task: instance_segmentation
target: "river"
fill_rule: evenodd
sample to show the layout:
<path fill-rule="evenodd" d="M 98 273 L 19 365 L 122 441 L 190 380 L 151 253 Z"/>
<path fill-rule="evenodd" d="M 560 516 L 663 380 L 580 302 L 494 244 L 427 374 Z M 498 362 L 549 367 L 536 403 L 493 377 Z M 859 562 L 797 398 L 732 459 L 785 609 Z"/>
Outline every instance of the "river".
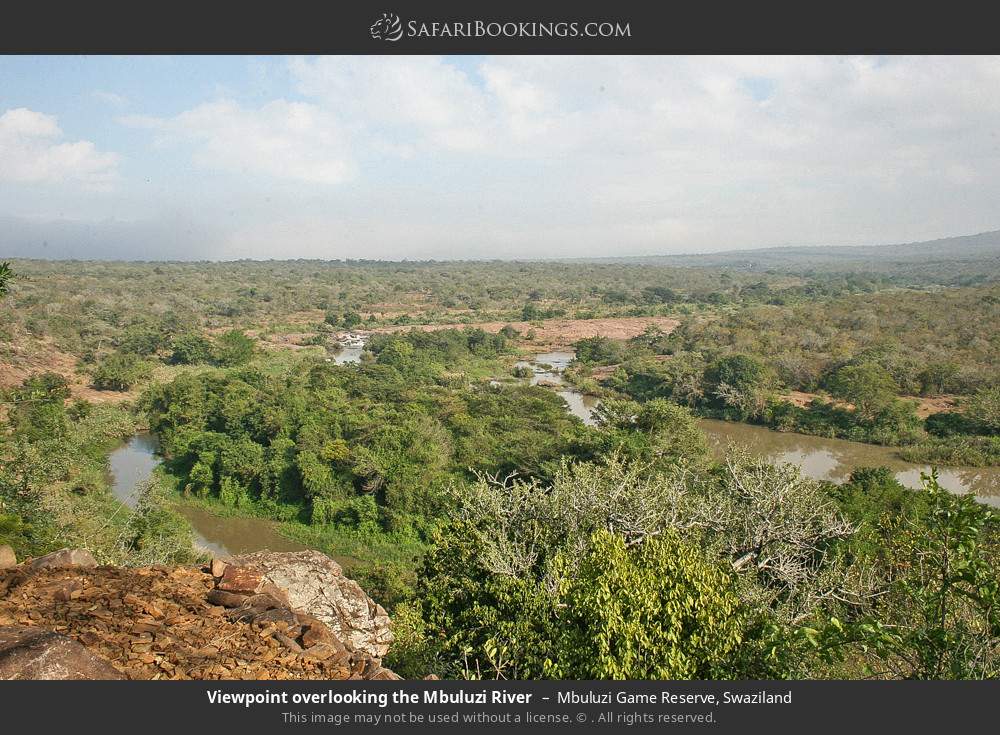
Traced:
<path fill-rule="evenodd" d="M 365 348 L 368 338 L 367 334 L 349 332 L 340 335 L 338 340 L 341 348 L 334 354 L 331 359 L 334 363 L 342 365 L 360 362 L 362 354 Z"/>
<path fill-rule="evenodd" d="M 846 481 L 853 470 L 859 467 L 886 466 L 893 470 L 897 479 L 906 487 L 920 488 L 920 472 L 930 472 L 930 466 L 907 462 L 899 458 L 893 448 L 792 433 L 778 432 L 759 426 L 701 418 L 699 424 L 720 456 L 730 444 L 743 445 L 773 461 L 796 464 L 807 477 L 839 483 Z M 308 548 L 281 536 L 273 521 L 249 517 L 215 515 L 206 509 L 190 504 L 178 504 L 177 509 L 194 528 L 196 546 L 216 555 L 224 556 L 263 550 L 294 551 Z M 134 507 L 136 488 L 147 479 L 159 463 L 155 437 L 143 433 L 135 436 L 110 454 L 110 468 L 114 495 L 128 505 Z M 566 401 L 568 410 L 588 424 L 594 424 L 593 411 L 599 404 L 598 398 L 584 395 L 565 384 L 562 373 L 574 356 L 573 352 L 550 352 L 537 355 L 534 360 L 517 363 L 532 369 L 531 384 L 550 386 Z M 1000 507 L 1000 467 L 941 467 L 938 472 L 941 485 L 955 493 L 975 493 L 979 500 L 995 507 Z M 342 362 L 353 362 L 357 358 L 350 353 Z"/>
<path fill-rule="evenodd" d="M 930 472 L 930 466 L 905 461 L 899 458 L 894 448 L 773 430 L 760 426 L 700 418 L 699 424 L 718 455 L 722 455 L 730 444 L 745 446 L 774 462 L 794 463 L 807 477 L 839 483 L 847 481 L 852 471 L 860 467 L 886 466 L 893 470 L 898 481 L 905 486 L 916 489 L 921 486 L 921 472 Z M 599 403 L 599 399 L 581 393 L 565 384 L 561 374 L 574 358 L 573 351 L 540 353 L 531 361 L 520 361 L 516 365 L 529 367 L 533 371 L 530 384 L 551 386 L 566 401 L 568 410 L 589 425 L 594 425 L 593 410 Z M 1000 507 L 1000 467 L 938 467 L 938 477 L 941 486 L 955 493 L 973 492 L 980 501 L 995 507 Z"/>
<path fill-rule="evenodd" d="M 297 551 L 309 548 L 290 540 L 279 533 L 274 522 L 259 518 L 216 515 L 200 507 L 188 504 L 178 504 L 175 509 L 188 520 L 195 532 L 195 546 L 216 556 L 222 557 L 258 551 L 266 549 L 274 551 Z M 153 435 L 141 432 L 111 453 L 109 459 L 113 494 L 129 507 L 135 507 L 137 488 L 149 477 L 160 461 L 157 455 L 157 441 Z"/>

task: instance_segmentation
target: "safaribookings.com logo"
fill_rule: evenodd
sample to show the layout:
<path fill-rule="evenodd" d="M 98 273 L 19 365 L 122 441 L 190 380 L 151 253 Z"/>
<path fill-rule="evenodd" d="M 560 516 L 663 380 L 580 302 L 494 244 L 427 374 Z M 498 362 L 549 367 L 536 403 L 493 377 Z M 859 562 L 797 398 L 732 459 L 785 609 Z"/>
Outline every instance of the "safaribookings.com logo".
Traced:
<path fill-rule="evenodd" d="M 410 20 L 404 25 L 399 16 L 393 13 L 383 13 L 381 17 L 370 26 L 371 37 L 376 40 L 394 42 L 405 36 L 409 38 L 494 38 L 499 37 L 522 38 L 612 38 L 631 37 L 630 23 L 622 21 L 568 21 L 488 22 L 480 20 L 443 22 Z"/>
<path fill-rule="evenodd" d="M 403 30 L 401 21 L 398 15 L 391 13 L 383 13 L 380 19 L 370 26 L 371 37 L 376 40 L 391 41 L 397 41 L 403 36 Z"/>

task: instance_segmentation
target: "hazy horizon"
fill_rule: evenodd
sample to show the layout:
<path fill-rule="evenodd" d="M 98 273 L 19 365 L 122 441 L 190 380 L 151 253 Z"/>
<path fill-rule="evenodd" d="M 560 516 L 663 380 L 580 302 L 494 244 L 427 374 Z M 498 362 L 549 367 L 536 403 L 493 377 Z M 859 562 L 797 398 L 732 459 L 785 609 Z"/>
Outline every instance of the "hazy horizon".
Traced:
<path fill-rule="evenodd" d="M 350 261 L 391 262 L 397 263 L 410 262 L 416 263 L 425 262 L 547 262 L 654 258 L 658 256 L 697 257 L 742 252 L 749 254 L 786 249 L 790 250 L 801 249 L 822 251 L 876 248 L 906 245 L 922 245 L 941 241 L 967 239 L 987 235 L 1000 235 L 999 229 L 976 233 L 965 233 L 947 237 L 903 243 L 858 243 L 843 245 L 817 244 L 785 244 L 754 246 L 709 250 L 689 250 L 679 249 L 669 252 L 641 254 L 594 255 L 539 257 L 463 257 L 459 255 L 437 258 L 401 257 L 397 258 L 356 256 L 336 257 L 311 256 L 207 258 L 189 257 L 172 258 L 166 257 L 150 258 L 137 254 L 132 257 L 98 257 L 83 255 L 61 257 L 46 255 L 47 244 L 42 247 L 42 253 L 26 254 L 8 253 L 0 248 L 0 259 L 56 261 L 131 262 L 219 263 L 249 261 L 256 262 L 277 262 L 301 260 L 323 262 Z M 8 225 L 0 220 L 0 229 Z"/>
<path fill-rule="evenodd" d="M 745 249 L 902 244 L 994 231 L 999 227 L 995 204 L 1000 198 L 1000 78 L 1000 57 L 294 57 L 21 57 L 0 58 L 0 257 L 97 260 L 536 260 L 710 253 Z"/>

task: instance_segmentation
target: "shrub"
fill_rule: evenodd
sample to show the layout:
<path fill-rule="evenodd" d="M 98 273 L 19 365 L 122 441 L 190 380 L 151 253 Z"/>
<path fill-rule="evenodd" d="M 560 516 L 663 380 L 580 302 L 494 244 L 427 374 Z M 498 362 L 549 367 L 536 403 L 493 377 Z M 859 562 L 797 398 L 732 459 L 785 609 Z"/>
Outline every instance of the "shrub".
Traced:
<path fill-rule="evenodd" d="M 120 391 L 127 391 L 137 384 L 148 379 L 152 373 L 151 366 L 135 354 L 125 353 L 113 353 L 107 357 L 98 365 L 93 374 L 93 387 L 99 390 Z"/>
<path fill-rule="evenodd" d="M 621 361 L 623 352 L 621 344 L 605 337 L 591 337 L 579 340 L 574 345 L 576 352 L 576 359 L 584 363 L 603 364 L 613 364 Z"/>
<path fill-rule="evenodd" d="M 174 364 L 195 364 L 209 362 L 212 358 L 212 343 L 202 335 L 195 333 L 190 333 L 177 336 L 171 343 L 172 353 L 169 361 Z"/>
<path fill-rule="evenodd" d="M 987 430 L 994 433 L 1000 433 L 1000 386 L 993 386 L 979 390 L 966 404 L 965 410 L 970 418 L 981 425 Z"/>
<path fill-rule="evenodd" d="M 674 532 L 628 547 L 623 537 L 603 531 L 593 536 L 591 547 L 561 600 L 567 606 L 559 627 L 563 632 L 556 643 L 555 664 L 561 676 L 576 679 L 671 679 L 716 678 L 727 674 L 727 661 L 742 642 L 744 622 L 731 578 L 695 544 L 683 542 Z"/>
<path fill-rule="evenodd" d="M 254 354 L 254 341 L 238 330 L 232 330 L 220 336 L 216 341 L 214 359 L 217 364 L 224 367 L 238 366 L 245 364 L 251 360 Z"/>

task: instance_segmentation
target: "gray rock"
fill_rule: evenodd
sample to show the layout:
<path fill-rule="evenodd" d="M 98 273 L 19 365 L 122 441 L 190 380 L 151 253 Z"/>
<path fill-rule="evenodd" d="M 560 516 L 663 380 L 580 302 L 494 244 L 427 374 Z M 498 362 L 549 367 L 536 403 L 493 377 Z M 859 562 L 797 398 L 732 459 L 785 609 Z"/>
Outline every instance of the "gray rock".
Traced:
<path fill-rule="evenodd" d="M 91 552 L 85 549 L 73 549 L 65 548 L 32 560 L 29 564 L 29 569 L 36 570 L 49 568 L 82 567 L 96 567 L 97 563 Z"/>
<path fill-rule="evenodd" d="M 386 655 L 393 639 L 390 620 L 385 610 L 371 599 L 356 582 L 344 576 L 339 564 L 317 550 L 297 552 L 260 552 L 231 558 L 218 587 L 245 593 L 267 591 L 273 587 L 281 592 L 293 610 L 311 615 L 327 624 L 338 639 L 350 648 L 380 659 Z"/>
<path fill-rule="evenodd" d="M 106 660 L 96 655 L 72 638 L 44 629 L 20 626 L 0 627 L 0 680 L 118 680 L 126 678 Z"/>
<path fill-rule="evenodd" d="M 8 545 L 0 545 L 0 569 L 7 569 L 17 565 L 17 561 L 16 556 L 12 548 Z"/>

